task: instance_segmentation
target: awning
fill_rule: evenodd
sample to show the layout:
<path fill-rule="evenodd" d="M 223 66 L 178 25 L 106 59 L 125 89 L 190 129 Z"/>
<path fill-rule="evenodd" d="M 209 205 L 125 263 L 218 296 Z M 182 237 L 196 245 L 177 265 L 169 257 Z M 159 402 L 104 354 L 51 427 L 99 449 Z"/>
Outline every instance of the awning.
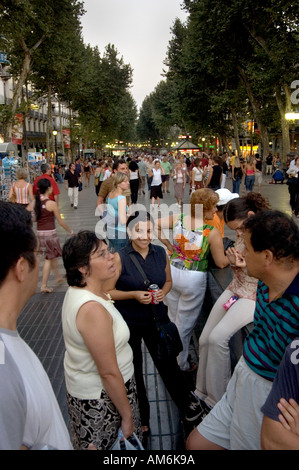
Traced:
<path fill-rule="evenodd" d="M 14 152 L 14 156 L 18 157 L 18 150 L 16 145 L 10 142 L 8 143 L 1 143 L 0 146 L 0 150 L 1 158 L 3 158 L 5 156 L 9 155 L 9 152 Z"/>
<path fill-rule="evenodd" d="M 174 147 L 174 150 L 200 150 L 198 146 L 194 144 L 189 140 L 180 141 L 178 145 Z"/>

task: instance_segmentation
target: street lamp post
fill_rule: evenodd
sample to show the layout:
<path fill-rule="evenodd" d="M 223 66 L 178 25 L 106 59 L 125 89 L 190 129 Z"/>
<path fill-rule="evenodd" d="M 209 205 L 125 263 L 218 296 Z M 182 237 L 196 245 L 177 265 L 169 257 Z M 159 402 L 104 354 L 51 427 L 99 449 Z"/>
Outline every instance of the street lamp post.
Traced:
<path fill-rule="evenodd" d="M 55 139 L 55 162 L 57 166 L 58 163 L 57 148 L 57 132 L 58 134 L 57 130 L 53 130 L 53 134 Z"/>

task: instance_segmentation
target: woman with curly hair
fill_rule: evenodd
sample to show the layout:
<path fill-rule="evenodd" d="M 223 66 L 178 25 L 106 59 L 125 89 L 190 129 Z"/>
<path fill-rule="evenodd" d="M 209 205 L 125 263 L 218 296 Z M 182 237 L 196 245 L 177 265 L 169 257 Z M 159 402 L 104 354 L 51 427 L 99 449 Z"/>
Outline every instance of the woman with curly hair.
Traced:
<path fill-rule="evenodd" d="M 224 253 L 222 237 L 218 229 L 207 224 L 205 220 L 211 220 L 217 210 L 216 206 L 219 200 L 219 195 L 209 188 L 197 189 L 191 196 L 188 213 L 175 214 L 157 221 L 159 237 L 171 252 L 170 261 L 172 281 L 172 288 L 165 298 L 165 303 L 168 307 L 169 318 L 176 323 L 183 345 L 183 350 L 177 358 L 181 370 L 186 371 L 194 370 L 195 366 L 190 365 L 188 360 L 190 339 L 195 325 L 200 314 L 206 292 L 208 260 L 208 256 L 211 251 L 215 264 L 220 268 L 227 266 L 229 262 Z M 162 234 L 162 229 L 166 235 L 165 229 L 171 229 L 173 233 L 173 246 Z"/>

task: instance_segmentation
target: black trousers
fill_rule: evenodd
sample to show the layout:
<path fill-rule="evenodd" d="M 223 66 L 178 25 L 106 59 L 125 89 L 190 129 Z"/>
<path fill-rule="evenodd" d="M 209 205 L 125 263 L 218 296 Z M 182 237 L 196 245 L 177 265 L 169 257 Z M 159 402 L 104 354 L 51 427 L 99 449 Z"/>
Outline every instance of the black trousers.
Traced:
<path fill-rule="evenodd" d="M 133 179 L 135 180 L 130 180 L 131 198 L 132 205 L 137 203 L 138 194 L 139 184 L 139 179 Z"/>
<path fill-rule="evenodd" d="M 192 389 L 191 385 L 187 382 L 183 374 L 178 365 L 175 357 L 165 360 L 160 360 L 157 355 L 157 338 L 154 323 L 142 325 L 129 324 L 130 334 L 130 338 L 129 343 L 133 352 L 133 357 L 134 369 L 142 426 L 148 426 L 150 417 L 150 408 L 143 376 L 142 338 L 170 396 L 178 408 L 184 413 L 190 404 L 190 393 Z"/>

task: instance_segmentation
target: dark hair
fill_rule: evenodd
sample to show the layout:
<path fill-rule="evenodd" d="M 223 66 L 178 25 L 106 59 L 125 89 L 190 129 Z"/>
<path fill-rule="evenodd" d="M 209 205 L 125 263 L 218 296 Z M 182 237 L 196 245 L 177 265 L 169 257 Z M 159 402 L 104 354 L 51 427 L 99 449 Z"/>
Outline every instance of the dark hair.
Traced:
<path fill-rule="evenodd" d="M 145 211 L 135 211 L 134 213 L 129 216 L 126 225 L 126 227 L 132 230 L 135 225 L 140 222 L 146 222 L 150 221 L 153 225 L 154 224 L 154 220 L 151 215 L 151 214 Z"/>
<path fill-rule="evenodd" d="M 139 169 L 139 167 L 136 161 L 134 160 L 132 160 L 129 164 L 129 168 L 131 171 L 135 171 Z"/>
<path fill-rule="evenodd" d="M 236 198 L 227 203 L 224 208 L 223 213 L 224 221 L 227 223 L 236 220 L 244 220 L 248 218 L 248 212 L 251 211 L 255 213 L 266 210 L 270 210 L 271 208 L 267 198 L 258 193 L 250 192 L 245 196 L 240 198 Z"/>
<path fill-rule="evenodd" d="M 62 250 L 62 256 L 68 284 L 71 286 L 81 287 L 85 287 L 86 283 L 84 282 L 82 273 L 78 269 L 84 266 L 86 266 L 88 270 L 90 266 L 90 256 L 92 252 L 97 250 L 102 243 L 106 243 L 105 241 L 97 237 L 95 233 L 91 231 L 85 230 L 86 231 L 81 231 L 76 235 L 69 238 L 65 243 Z"/>
<path fill-rule="evenodd" d="M 126 161 L 123 159 L 119 159 L 116 163 L 117 165 L 117 169 L 118 167 L 118 166 L 122 164 L 126 164 Z"/>
<path fill-rule="evenodd" d="M 251 233 L 251 244 L 255 252 L 260 252 L 267 249 L 271 251 L 276 259 L 279 260 L 283 258 L 293 260 L 299 260 L 299 229 L 293 220 L 285 214 L 279 211 L 264 211 L 248 218 L 244 223 L 244 228 Z"/>
<path fill-rule="evenodd" d="M 35 197 L 36 202 L 35 203 L 35 208 L 36 220 L 39 220 L 41 216 L 41 203 L 40 194 L 45 194 L 48 189 L 51 185 L 51 183 L 48 179 L 44 178 L 41 178 L 37 183 L 37 189 Z"/>
<path fill-rule="evenodd" d="M 37 246 L 37 240 L 32 227 L 32 220 L 30 212 L 20 205 L 14 204 L 8 202 L 0 201 L 0 241 L 2 249 L 1 252 L 0 275 L 0 286 L 6 277 L 10 269 L 15 266 L 19 258 L 22 256 L 27 260 L 32 270 L 35 266 L 36 262 L 34 252 Z"/>

